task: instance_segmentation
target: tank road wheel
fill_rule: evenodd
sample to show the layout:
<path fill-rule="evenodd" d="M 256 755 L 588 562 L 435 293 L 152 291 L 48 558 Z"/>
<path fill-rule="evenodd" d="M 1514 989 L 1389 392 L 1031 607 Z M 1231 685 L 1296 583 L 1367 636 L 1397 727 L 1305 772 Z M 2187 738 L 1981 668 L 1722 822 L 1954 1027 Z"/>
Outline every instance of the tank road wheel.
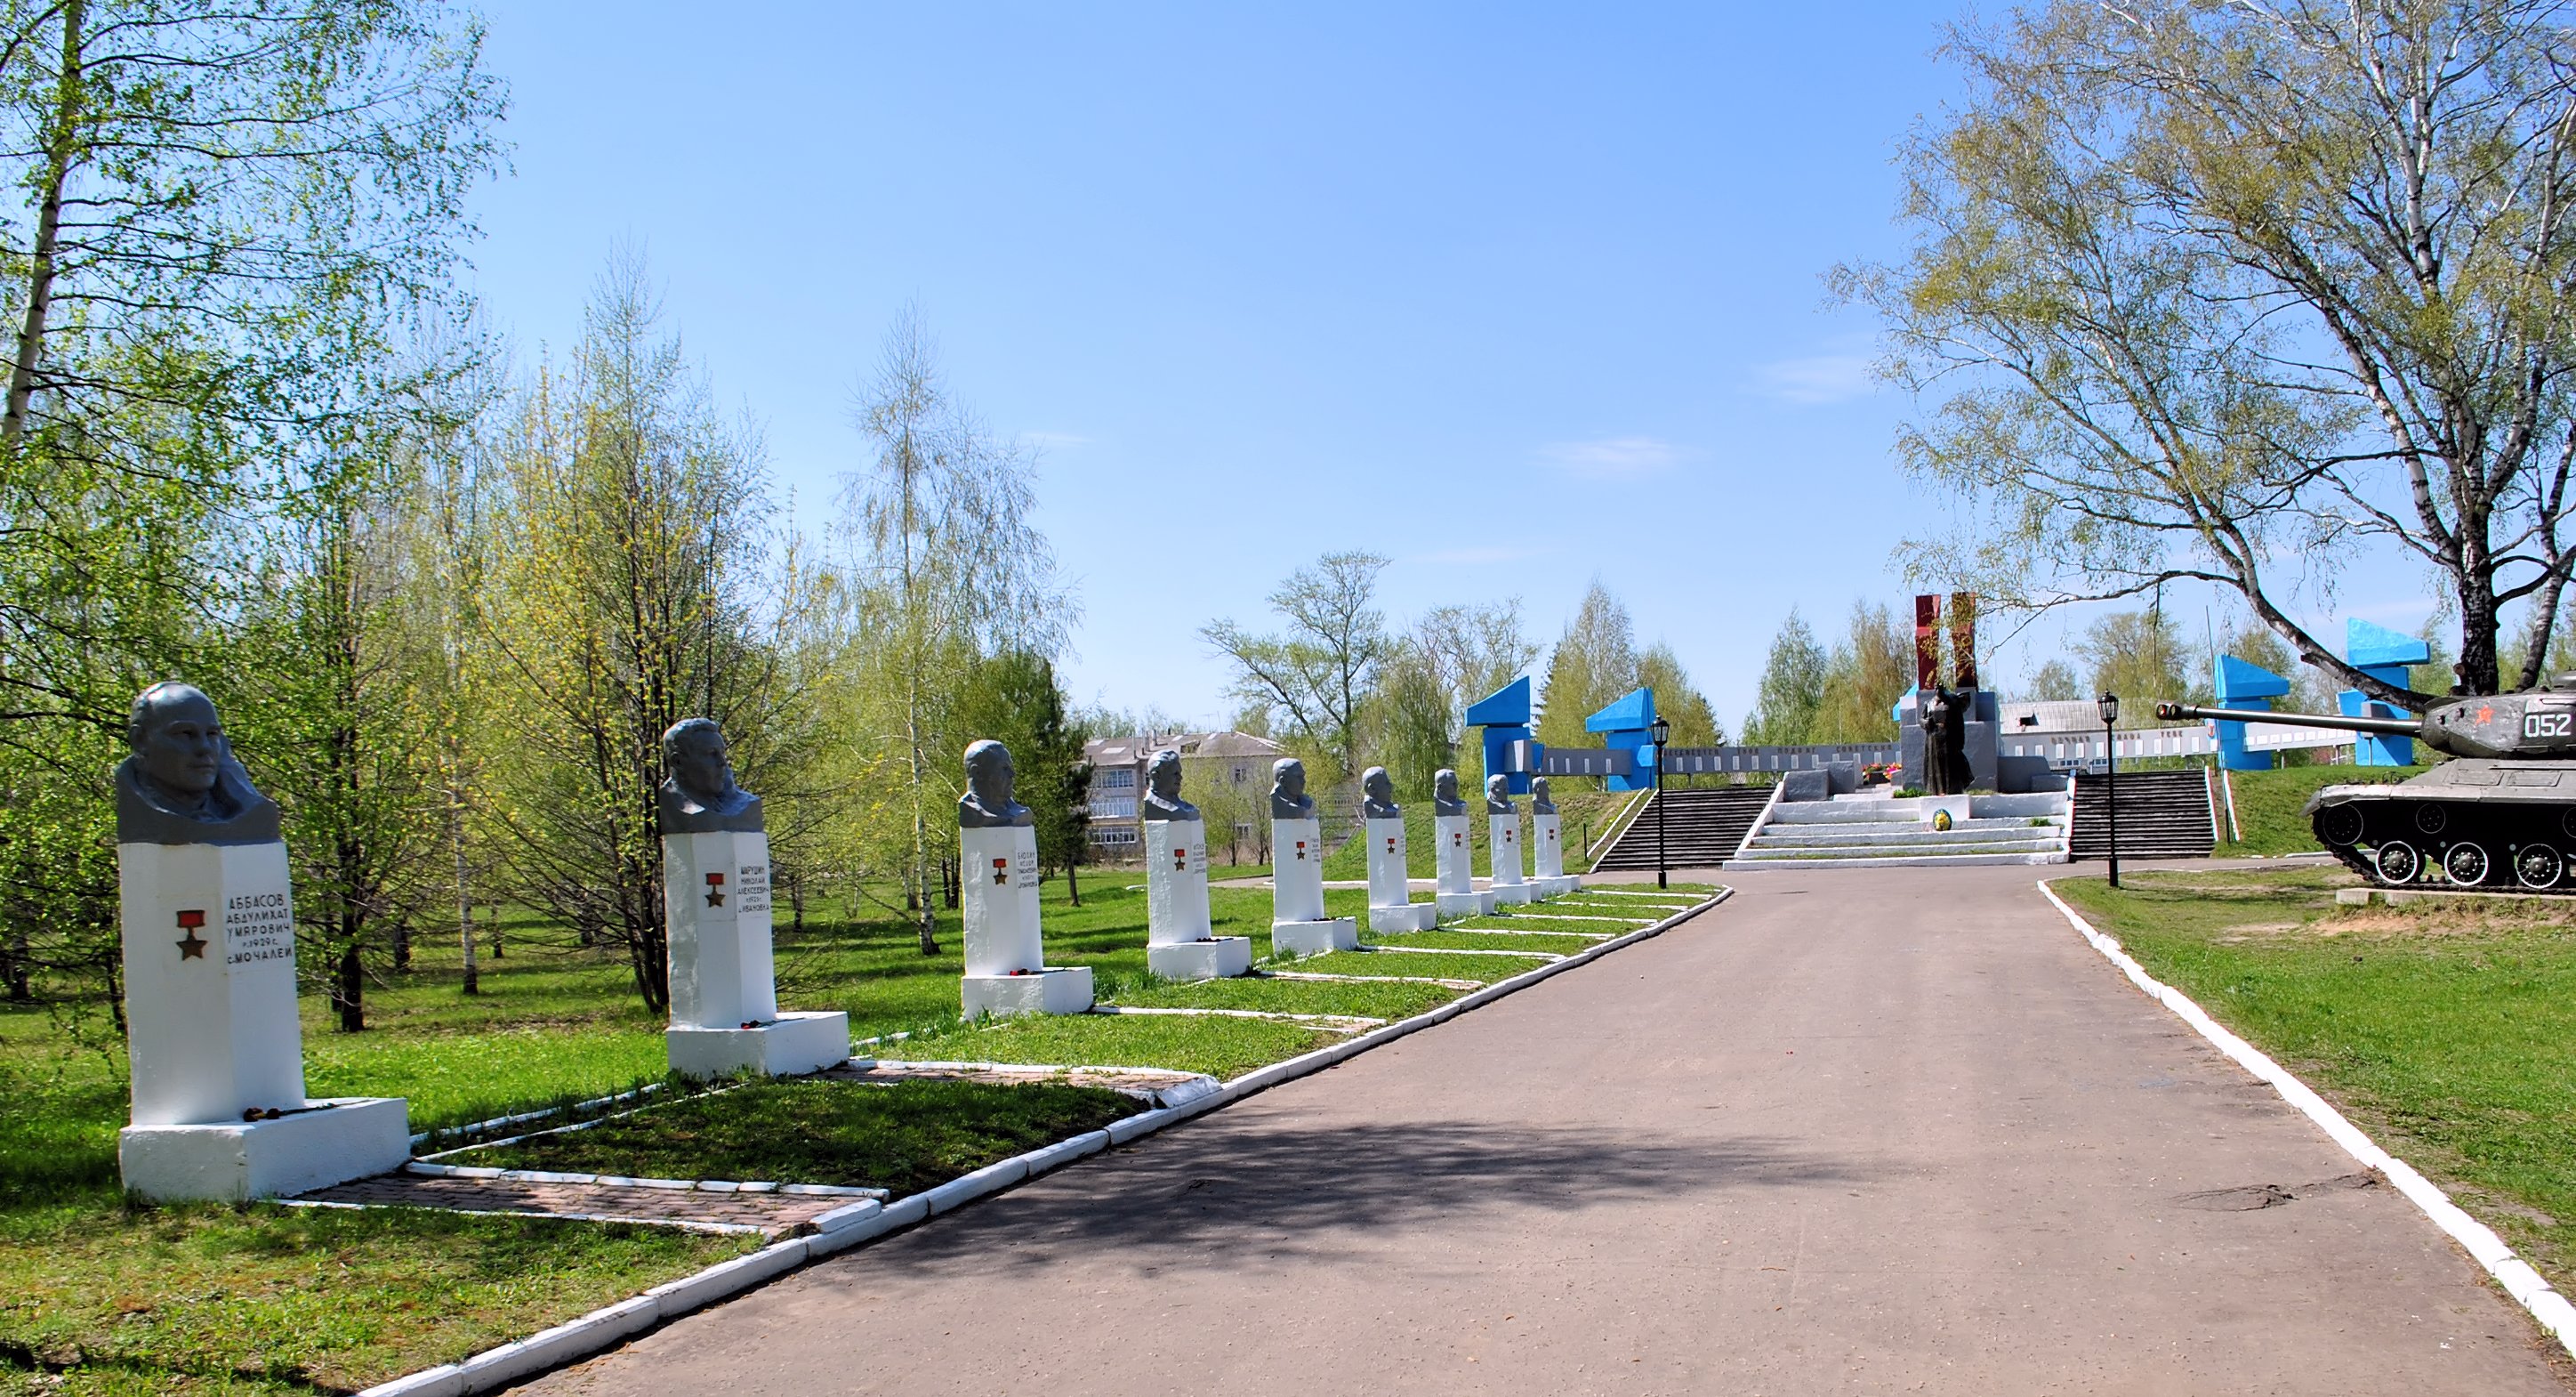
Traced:
<path fill-rule="evenodd" d="M 2548 845 L 2534 844 L 2521 847 L 2514 855 L 2514 868 L 2517 879 L 2523 887 L 2534 889 L 2546 889 L 2556 885 L 2563 873 L 2563 860 L 2555 849 Z"/>
<path fill-rule="evenodd" d="M 2441 805 L 2428 803 L 2417 806 L 2413 813 L 2413 821 L 2417 830 L 2426 835 L 2438 835 L 2447 827 L 2447 812 Z"/>
<path fill-rule="evenodd" d="M 2391 884 L 2406 884 L 2412 882 L 2420 870 L 2420 857 L 2412 846 L 2402 841 L 2386 841 L 2378 846 L 2375 857 L 2375 865 L 2382 881 Z"/>
<path fill-rule="evenodd" d="M 2560 821 L 2563 833 L 2571 839 L 2576 839 L 2576 806 L 2572 806 L 2562 811 Z"/>
<path fill-rule="evenodd" d="M 2491 870 L 2490 860 L 2482 845 L 2465 841 L 2452 845 L 2445 853 L 2442 861 L 2443 867 L 2451 882 L 2460 886 L 2473 887 L 2483 883 Z"/>
<path fill-rule="evenodd" d="M 2348 847 L 2358 842 L 2362 835 L 2364 822 L 2361 812 L 2352 805 L 2333 805 L 2320 810 L 2315 819 L 2316 832 L 2326 844 L 2336 847 Z"/>

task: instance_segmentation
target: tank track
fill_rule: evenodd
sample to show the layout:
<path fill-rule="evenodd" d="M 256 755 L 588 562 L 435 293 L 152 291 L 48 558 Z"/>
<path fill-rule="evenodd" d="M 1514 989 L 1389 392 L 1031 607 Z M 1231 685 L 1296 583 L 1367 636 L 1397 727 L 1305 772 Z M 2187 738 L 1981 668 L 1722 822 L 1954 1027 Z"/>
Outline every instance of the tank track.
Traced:
<path fill-rule="evenodd" d="M 2320 807 L 2310 819 L 2319 844 L 2373 887 L 2433 892 L 2454 891 L 2561 897 L 2576 896 L 2576 805 L 2535 802 L 2502 805 L 2405 798 L 2391 787 L 2393 798 L 2341 803 L 2340 808 L 2362 816 L 2361 836 L 2340 844 L 2327 836 L 2326 825 L 2338 806 Z M 2416 862 L 2409 877 L 2392 879 L 2382 868 L 2385 846 L 2402 843 Z M 2536 855 L 2557 872 L 2538 886 L 2518 876 L 2516 863 L 2525 854 Z M 2467 867 L 2483 867 L 2483 875 L 2465 883 L 2447 869 L 2457 852 Z"/>

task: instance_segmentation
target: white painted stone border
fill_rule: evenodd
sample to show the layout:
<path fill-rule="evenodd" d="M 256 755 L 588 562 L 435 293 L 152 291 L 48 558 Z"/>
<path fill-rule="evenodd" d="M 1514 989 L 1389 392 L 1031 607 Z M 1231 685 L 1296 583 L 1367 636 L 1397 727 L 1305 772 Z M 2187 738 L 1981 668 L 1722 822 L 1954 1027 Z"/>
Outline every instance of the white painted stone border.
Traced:
<path fill-rule="evenodd" d="M 721 1193 L 828 1196 L 883 1199 L 890 1196 L 887 1190 L 861 1187 L 752 1181 L 664 1179 L 493 1167 L 443 1165 L 425 1160 L 412 1160 L 400 1172 L 419 1176 L 546 1184 L 591 1185 Z"/>
<path fill-rule="evenodd" d="M 2054 891 L 2047 880 L 2039 880 L 2038 888 L 2096 950 L 2121 970 L 2145 994 L 2188 1023 L 2209 1042 L 2305 1115 L 2356 1161 L 2383 1174 L 2420 1211 L 2478 1262 L 2496 1282 L 2572 1355 L 2576 1355 L 2576 1308 L 2508 1247 L 2494 1231 L 2464 1212 L 2438 1187 L 2412 1167 L 2384 1150 L 2293 1074 L 2217 1022 L 2185 994 L 2155 979 L 2110 936 L 2095 929 Z"/>
<path fill-rule="evenodd" d="M 365 1389 L 358 1397 L 459 1397 L 494 1390 L 535 1374 L 595 1355 L 659 1324 L 744 1292 L 808 1263 L 924 1220 L 1115 1144 L 1124 1144 L 1249 1095 L 1321 1070 L 1377 1046 L 1436 1024 L 1668 929 L 1727 900 L 1733 889 L 1720 885 L 1712 896 L 1634 932 L 1491 984 L 1424 1013 L 1247 1074 L 1182 1104 L 1139 1113 L 1097 1130 L 997 1163 L 887 1206 L 867 1199 L 816 1218 L 817 1233 L 783 1241 L 454 1364 L 432 1367 Z"/>

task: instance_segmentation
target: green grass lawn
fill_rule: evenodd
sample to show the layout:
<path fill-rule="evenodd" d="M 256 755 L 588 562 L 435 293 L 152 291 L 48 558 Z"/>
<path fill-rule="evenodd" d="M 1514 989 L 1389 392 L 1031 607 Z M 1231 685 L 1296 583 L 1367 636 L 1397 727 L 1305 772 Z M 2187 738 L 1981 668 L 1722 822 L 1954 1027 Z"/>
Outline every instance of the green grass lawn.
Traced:
<path fill-rule="evenodd" d="M 2215 852 L 2222 856 L 2273 855 L 2320 850 L 2304 808 L 2308 798 L 2326 785 L 2383 783 L 2401 780 L 2423 773 L 2425 767 L 2381 768 L 2342 766 L 2311 766 L 2271 770 L 2227 773 L 2242 841 L 2221 840 Z"/>
<path fill-rule="evenodd" d="M 1136 1098 L 1099 1088 L 930 1081 L 875 1085 L 807 1080 L 764 1082 L 657 1105 L 577 1130 L 447 1156 L 449 1164 L 660 1178 L 744 1180 L 884 1188 L 900 1198 L 1004 1159 L 1102 1127 L 1149 1107 Z"/>
<path fill-rule="evenodd" d="M 756 1248 L 759 1238 L 401 1209 L 360 1211 L 195 1205 L 134 1211 L 82 1202 L 0 1208 L 0 1394 L 277 1394 L 352 1391 L 419 1368 L 457 1360 Z"/>
<path fill-rule="evenodd" d="M 2205 871 L 2131 874 L 2116 892 L 2095 878 L 2068 878 L 2052 886 L 2156 975 L 2314 1086 L 2384 1146 L 2428 1174 L 2559 1287 L 2576 1286 L 2576 903 L 2562 900 L 2417 904 L 2404 908 L 2338 908 L 2330 891 L 2354 883 L 2342 870 L 2309 866 L 2240 873 Z"/>
<path fill-rule="evenodd" d="M 127 1207 L 117 1184 L 114 1141 L 127 1112 L 124 1055 L 101 1003 L 75 1000 L 34 1008 L 0 1006 L 0 1397 L 39 1392 L 272 1392 L 354 1388 L 525 1334 L 747 1249 L 740 1239 L 544 1220 L 463 1218 L 439 1212 Z M 463 996 L 457 948 L 435 938 L 418 941 L 413 968 L 370 984 L 364 1033 L 337 1033 L 318 992 L 302 999 L 309 1091 L 406 1097 L 415 1131 L 447 1127 L 665 1080 L 661 1020 L 640 1007 L 621 951 L 583 947 L 524 913 L 503 918 L 504 957 L 483 959 L 480 995 Z M 886 1057 L 1175 1068 L 1228 1078 L 1349 1037 L 1302 1023 L 1213 1016 L 1093 1016 L 971 1025 L 958 1020 L 961 935 L 955 911 L 936 914 L 940 954 L 925 957 L 900 911 L 826 917 L 815 907 L 803 932 L 781 925 L 776 950 L 782 1008 L 847 1010 L 855 1036 L 913 1035 L 871 1051 Z M 1155 980 L 1145 969 L 1145 895 L 1113 870 L 1089 870 L 1077 909 L 1059 876 L 1043 886 L 1049 961 L 1092 966 L 1103 1003 L 1405 1018 L 1465 992 L 1441 985 L 1250 979 L 1184 986 Z M 708 1177 L 783 1161 L 720 1125 L 741 1093 L 657 1106 L 630 1126 L 569 1135 L 606 1173 Z M 858 1146 L 846 1170 L 902 1192 L 1041 1141 L 1053 1127 L 1035 1119 L 1021 1135 L 988 1118 L 948 1138 L 891 1123 Z M 1545 963 L 1536 956 L 1470 956 L 1413 950 L 1311 958 L 1295 968 L 1334 974 L 1426 976 L 1489 983 Z M 1219 888 L 1210 894 L 1214 928 L 1268 951 L 1269 892 Z M 1522 951 L 1583 949 L 1586 938 L 1497 936 L 1443 928 L 1427 944 Z M 779 1105 L 777 1138 L 827 1139 L 839 1108 Z M 1582 898 L 1582 911 L 1643 921 L 1667 911 L 1652 899 Z M 1364 889 L 1328 890 L 1329 915 L 1364 916 Z M 835 1151 L 818 1149 L 793 1168 L 822 1170 Z"/>

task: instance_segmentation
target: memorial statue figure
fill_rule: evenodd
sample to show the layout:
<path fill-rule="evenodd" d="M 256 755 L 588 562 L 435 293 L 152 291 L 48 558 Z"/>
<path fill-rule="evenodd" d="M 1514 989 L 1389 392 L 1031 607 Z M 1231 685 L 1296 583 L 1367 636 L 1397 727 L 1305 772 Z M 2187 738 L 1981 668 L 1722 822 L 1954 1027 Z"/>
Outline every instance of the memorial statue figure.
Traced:
<path fill-rule="evenodd" d="M 1013 759 L 1000 741 L 985 739 L 969 744 L 963 756 L 969 790 L 958 800 L 958 821 L 960 829 L 1028 826 L 1034 823 L 1030 809 L 1012 800 L 1015 778 Z"/>
<path fill-rule="evenodd" d="M 1487 814 L 1492 815 L 1517 814 L 1517 807 L 1511 802 L 1508 784 L 1508 776 L 1504 774 L 1495 774 L 1488 777 L 1486 788 Z"/>
<path fill-rule="evenodd" d="M 1391 778 L 1383 766 L 1372 766 L 1363 773 L 1363 817 L 1367 819 L 1401 818 L 1401 809 L 1394 799 Z"/>
<path fill-rule="evenodd" d="M 1532 782 L 1532 797 L 1531 812 L 1535 815 L 1547 815 L 1557 813 L 1552 803 L 1548 778 L 1544 777 L 1535 777 Z"/>
<path fill-rule="evenodd" d="M 1967 692 L 1949 690 L 1935 685 L 1921 698 L 1924 762 L 1922 788 L 1927 795 L 1946 796 L 1965 793 L 1971 778 L 1964 747 Z"/>
<path fill-rule="evenodd" d="M 1147 793 L 1142 803 L 1142 819 L 1149 822 L 1195 822 L 1203 819 L 1197 807 L 1181 798 L 1183 775 L 1182 761 L 1178 750 L 1164 749 L 1150 758 L 1147 775 Z"/>
<path fill-rule="evenodd" d="M 1316 817 L 1314 801 L 1305 793 L 1306 775 L 1302 762 L 1295 758 L 1280 758 L 1274 764 L 1274 783 L 1270 798 L 1271 814 L 1274 819 L 1307 819 Z"/>
<path fill-rule="evenodd" d="M 211 700 L 193 685 L 163 681 L 144 690 L 131 705 L 127 734 L 131 753 L 116 769 L 118 841 L 135 844 L 260 844 L 280 839 L 278 808 L 252 786 L 246 771 L 233 755 Z"/>
<path fill-rule="evenodd" d="M 1462 816 L 1467 813 L 1463 800 L 1459 795 L 1457 775 L 1454 770 L 1444 768 L 1435 772 L 1434 797 L 1434 816 Z"/>
<path fill-rule="evenodd" d="M 663 834 L 758 833 L 766 830 L 761 798 L 735 785 L 723 736 L 717 723 L 705 718 L 689 718 L 672 725 L 661 738 L 668 775 L 658 790 L 659 822 Z"/>

